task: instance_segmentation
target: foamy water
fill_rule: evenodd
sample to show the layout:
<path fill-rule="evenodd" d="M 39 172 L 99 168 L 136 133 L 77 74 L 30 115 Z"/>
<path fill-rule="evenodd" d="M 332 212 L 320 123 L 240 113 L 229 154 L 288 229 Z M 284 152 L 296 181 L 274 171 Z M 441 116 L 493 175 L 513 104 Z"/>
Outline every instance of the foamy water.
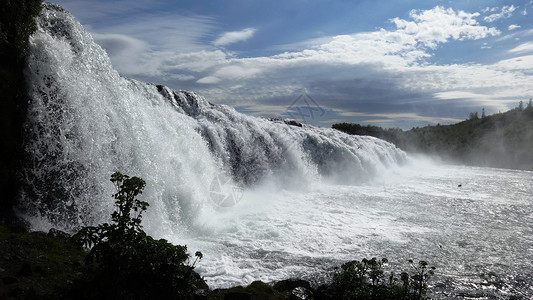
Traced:
<path fill-rule="evenodd" d="M 204 226 L 195 232 L 196 236 L 174 241 L 188 244 L 190 248 L 200 249 L 206 256 L 197 268 L 212 287 L 220 287 L 249 283 L 254 280 L 274 281 L 292 277 L 302 277 L 317 282 L 332 272 L 332 267 L 348 260 L 376 257 L 386 257 L 393 263 L 408 269 L 407 259 L 425 260 L 437 268 L 437 274 L 430 282 L 434 297 L 439 299 L 477 295 L 483 299 L 498 299 L 513 296 L 533 297 L 533 173 L 524 171 L 414 163 L 395 170 L 372 182 L 361 185 L 321 185 L 308 192 L 267 189 L 246 191 L 241 202 L 234 207 L 219 210 L 206 217 Z"/>

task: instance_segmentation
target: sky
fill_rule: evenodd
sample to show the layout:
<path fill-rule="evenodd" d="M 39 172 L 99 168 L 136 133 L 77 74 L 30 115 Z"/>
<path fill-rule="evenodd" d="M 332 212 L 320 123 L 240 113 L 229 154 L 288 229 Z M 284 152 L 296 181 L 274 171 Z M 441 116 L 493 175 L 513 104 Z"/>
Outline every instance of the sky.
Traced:
<path fill-rule="evenodd" d="M 210 0 L 54 0 L 77 18 L 108 53 L 115 69 L 123 76 L 168 86 L 173 89 L 194 91 L 213 103 L 228 105 L 245 114 L 262 117 L 288 118 L 321 127 L 330 127 L 332 123 L 346 122 L 407 129 L 417 126 L 455 123 L 467 119 L 471 113 L 485 111 L 487 115 L 506 111 L 528 101 L 533 95 L 533 0 L 505 1 L 479 0 L 443 1 L 383 0 L 295 0 L 273 1 L 233 0 L 222 1 Z"/>

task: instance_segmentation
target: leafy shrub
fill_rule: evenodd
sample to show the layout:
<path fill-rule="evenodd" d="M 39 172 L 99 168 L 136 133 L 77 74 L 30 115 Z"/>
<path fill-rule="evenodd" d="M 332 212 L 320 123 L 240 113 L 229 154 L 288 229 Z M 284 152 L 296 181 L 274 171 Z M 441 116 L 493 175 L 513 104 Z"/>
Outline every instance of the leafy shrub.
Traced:
<path fill-rule="evenodd" d="M 147 202 L 136 199 L 146 185 L 145 181 L 137 177 L 130 177 L 117 172 L 110 177 L 117 191 L 113 196 L 116 200 L 115 205 L 117 210 L 111 214 L 112 224 L 105 223 L 97 226 L 84 227 L 72 237 L 78 244 L 87 247 L 92 247 L 86 258 L 88 269 L 86 276 L 74 289 L 77 297 L 84 297 L 88 299 L 114 298 L 121 299 L 182 299 L 191 295 L 202 282 L 198 275 L 193 271 L 195 263 L 202 258 L 202 253 L 196 251 L 194 263 L 189 264 L 190 256 L 187 252 L 186 246 L 174 245 L 163 239 L 157 240 L 146 234 L 142 229 L 141 222 L 142 214 L 149 206 Z"/>
<path fill-rule="evenodd" d="M 398 279 L 392 271 L 387 275 L 382 268 L 389 262 L 386 258 L 379 260 L 374 258 L 358 261 L 352 261 L 344 263 L 338 271 L 334 274 L 332 282 L 325 290 L 325 292 L 322 296 L 323 299 L 364 299 L 415 300 L 426 299 L 427 283 L 430 278 L 434 273 L 434 267 L 428 268 L 427 262 L 421 260 L 416 266 L 411 259 L 409 261 L 412 266 L 413 275 L 403 271 Z"/>

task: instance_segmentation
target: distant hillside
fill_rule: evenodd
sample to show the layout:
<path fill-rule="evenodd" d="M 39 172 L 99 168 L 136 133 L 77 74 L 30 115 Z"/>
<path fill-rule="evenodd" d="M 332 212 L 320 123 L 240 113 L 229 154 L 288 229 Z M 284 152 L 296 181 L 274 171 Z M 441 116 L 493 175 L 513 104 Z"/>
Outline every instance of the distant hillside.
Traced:
<path fill-rule="evenodd" d="M 335 124 L 331 127 L 350 134 L 374 136 L 390 142 L 407 152 L 435 155 L 443 159 L 465 164 L 516 169 L 533 170 L 533 108 L 531 99 L 525 108 L 522 101 L 517 108 L 509 111 L 488 116 L 483 115 L 479 117 L 477 113 L 471 113 L 469 119 L 453 125 L 440 125 L 417 128 L 406 131 L 397 128 L 387 129 L 375 126 L 364 126 L 357 124 L 345 123 Z"/>

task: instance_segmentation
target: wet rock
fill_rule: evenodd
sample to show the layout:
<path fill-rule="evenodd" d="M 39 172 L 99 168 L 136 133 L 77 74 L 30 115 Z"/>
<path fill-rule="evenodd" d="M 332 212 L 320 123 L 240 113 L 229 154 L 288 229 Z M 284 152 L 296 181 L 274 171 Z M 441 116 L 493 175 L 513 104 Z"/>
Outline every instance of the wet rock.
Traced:
<path fill-rule="evenodd" d="M 292 292 L 295 288 L 299 287 L 302 287 L 306 289 L 311 290 L 312 289 L 310 283 L 307 281 L 299 279 L 286 279 L 288 280 L 283 280 L 278 282 L 274 284 L 273 288 L 281 292 L 287 292 L 285 291 Z"/>
<path fill-rule="evenodd" d="M 71 235 L 67 233 L 57 229 L 53 228 L 51 228 L 48 233 L 47 236 L 55 239 L 62 240 L 66 241 L 70 239 Z"/>
<path fill-rule="evenodd" d="M 299 127 L 303 127 L 303 125 L 299 122 L 295 120 L 284 119 L 276 118 L 269 118 L 267 119 L 273 122 L 280 123 L 282 123 L 281 122 L 286 124 L 286 125 Z"/>
<path fill-rule="evenodd" d="M 302 124 L 294 120 L 285 120 L 285 122 L 286 124 L 291 126 L 302 127 Z"/>
<path fill-rule="evenodd" d="M 294 288 L 291 293 L 291 299 L 299 300 L 303 300 L 312 299 L 313 297 L 313 292 L 309 289 L 300 286 L 295 288 Z"/>
<path fill-rule="evenodd" d="M 20 282 L 19 281 L 17 278 L 10 276 L 6 276 L 2 278 L 2 280 L 3 284 L 8 285 L 16 284 Z"/>
<path fill-rule="evenodd" d="M 208 289 L 199 289 L 194 292 L 194 296 L 193 299 L 196 300 L 206 300 L 208 299 L 208 295 L 209 291 Z"/>
<path fill-rule="evenodd" d="M 197 272 L 193 272 L 193 277 L 194 277 L 196 282 L 196 286 L 198 290 L 209 290 L 209 287 L 205 281 Z"/>
<path fill-rule="evenodd" d="M 30 223 L 18 217 L 14 217 L 12 218 L 8 218 L 7 220 L 7 224 L 6 224 L 11 231 L 15 233 L 24 233 L 28 232 L 30 228 Z"/>
<path fill-rule="evenodd" d="M 290 299 L 313 299 L 313 294 L 311 284 L 307 281 L 299 279 L 286 279 L 288 280 L 283 280 L 276 283 L 273 288 L 281 292 L 290 292 Z"/>
<path fill-rule="evenodd" d="M 329 296 L 328 298 L 328 292 L 329 286 L 324 284 L 318 287 L 315 294 L 314 295 L 314 299 L 317 300 L 324 300 L 330 298 Z"/>
<path fill-rule="evenodd" d="M 26 262 L 27 263 L 23 263 L 21 267 L 16 274 L 18 276 L 30 276 L 34 273 L 33 272 L 32 268 L 30 264 Z"/>

